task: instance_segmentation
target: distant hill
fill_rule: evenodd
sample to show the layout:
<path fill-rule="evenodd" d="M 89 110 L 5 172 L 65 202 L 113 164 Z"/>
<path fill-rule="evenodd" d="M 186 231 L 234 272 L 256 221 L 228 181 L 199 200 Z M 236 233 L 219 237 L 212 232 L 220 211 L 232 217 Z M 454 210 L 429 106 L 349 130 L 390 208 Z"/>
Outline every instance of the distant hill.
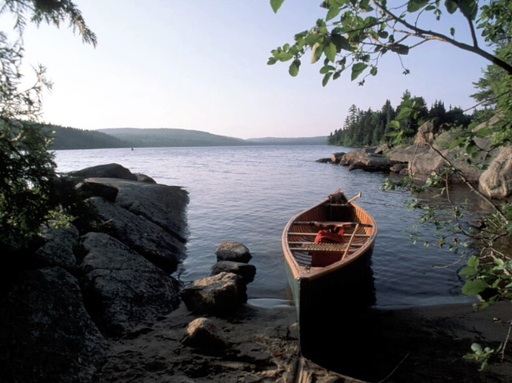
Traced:
<path fill-rule="evenodd" d="M 96 131 L 84 130 L 66 127 L 62 127 L 53 125 L 43 125 L 43 128 L 55 132 L 50 149 L 55 150 L 78 149 L 114 148 L 130 147 L 131 144 L 112 136 Z"/>
<path fill-rule="evenodd" d="M 271 137 L 250 139 L 245 140 L 226 136 L 217 135 L 202 131 L 179 129 L 151 129 L 129 128 L 114 128 L 98 130 L 84 130 L 47 124 L 45 125 L 38 124 L 47 130 L 55 132 L 53 143 L 50 148 L 54 150 L 77 149 L 112 148 L 141 147 L 181 147 L 204 146 L 231 146 L 254 145 L 327 145 L 327 137 L 278 138 Z"/>
<path fill-rule="evenodd" d="M 326 145 L 328 137 L 326 136 L 318 136 L 316 137 L 310 137 L 288 138 L 282 138 L 270 137 L 249 139 L 246 141 L 263 145 Z"/>
<path fill-rule="evenodd" d="M 127 142 L 131 142 L 133 147 L 172 147 L 195 146 L 230 146 L 251 145 L 251 143 L 245 140 L 231 137 L 216 135 L 202 131 L 179 129 L 150 129 L 128 128 L 111 128 L 99 130 L 102 132 Z"/>

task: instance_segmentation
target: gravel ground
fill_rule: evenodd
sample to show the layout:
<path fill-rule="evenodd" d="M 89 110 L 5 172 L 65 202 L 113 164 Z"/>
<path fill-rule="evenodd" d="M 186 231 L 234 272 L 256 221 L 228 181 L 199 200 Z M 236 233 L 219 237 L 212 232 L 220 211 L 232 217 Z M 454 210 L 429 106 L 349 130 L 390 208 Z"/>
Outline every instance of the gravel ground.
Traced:
<path fill-rule="evenodd" d="M 506 301 L 483 311 L 473 311 L 469 305 L 456 305 L 372 311 L 357 319 L 357 328 L 341 332 L 319 342 L 328 352 L 311 361 L 300 356 L 295 309 L 291 306 L 283 305 L 267 308 L 246 305 L 229 317 L 211 319 L 230 346 L 222 351 L 198 349 L 186 346 L 182 343 L 188 323 L 197 318 L 182 307 L 150 327 L 143 327 L 115 343 L 98 379 L 98 383 L 115 382 L 172 382 L 176 383 L 233 382 L 376 382 L 512 382 L 512 359 L 509 344 L 503 361 L 498 360 L 482 372 L 478 372 L 479 364 L 462 359 L 474 341 L 495 347 L 506 340 L 512 313 L 512 306 Z"/>

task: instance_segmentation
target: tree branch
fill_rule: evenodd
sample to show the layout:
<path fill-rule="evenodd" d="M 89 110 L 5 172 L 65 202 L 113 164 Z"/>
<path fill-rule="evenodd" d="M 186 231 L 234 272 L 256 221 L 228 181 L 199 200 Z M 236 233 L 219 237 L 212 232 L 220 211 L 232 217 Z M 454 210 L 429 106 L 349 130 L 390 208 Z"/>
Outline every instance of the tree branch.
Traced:
<path fill-rule="evenodd" d="M 491 205 L 504 221 L 508 223 L 508 221 L 502 209 L 489 198 L 472 185 L 472 183 L 467 179 L 463 173 L 456 168 L 452 162 L 437 149 L 430 143 L 427 142 L 428 147 L 432 150 L 436 152 L 443 160 L 446 163 L 455 170 L 456 170 L 458 175 L 462 180 L 470 189 L 472 191 L 480 197 L 486 202 Z"/>
<path fill-rule="evenodd" d="M 476 54 L 482 57 L 507 71 L 512 76 L 512 65 L 511 65 L 495 56 L 480 48 L 476 42 L 476 35 L 473 28 L 470 28 L 474 43 L 474 45 L 469 45 L 451 38 L 441 33 L 429 30 L 425 30 L 416 26 L 397 16 L 390 11 L 376 0 L 372 0 L 372 3 L 386 15 L 414 32 L 416 37 L 425 39 L 426 40 L 433 40 L 433 39 L 448 43 L 462 49 Z"/>

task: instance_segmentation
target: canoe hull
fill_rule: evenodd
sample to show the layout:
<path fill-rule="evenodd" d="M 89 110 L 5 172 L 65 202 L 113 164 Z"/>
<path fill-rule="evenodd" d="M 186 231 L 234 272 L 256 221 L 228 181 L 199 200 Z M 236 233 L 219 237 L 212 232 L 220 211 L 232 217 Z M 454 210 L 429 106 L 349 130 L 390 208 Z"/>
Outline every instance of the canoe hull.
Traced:
<path fill-rule="evenodd" d="M 321 203 L 293 217 L 283 231 L 283 249 L 288 280 L 297 311 L 301 351 L 304 356 L 314 360 L 319 348 L 325 349 L 326 340 L 338 338 L 332 336 L 343 323 L 347 324 L 349 319 L 356 317 L 357 313 L 375 303 L 375 296 L 371 260 L 377 229 L 375 222 L 372 217 L 355 204 L 337 206 L 333 210 L 329 198 Z M 358 223 L 357 232 L 347 233 L 347 238 L 354 238 L 354 249 L 342 260 L 326 267 L 312 267 L 300 263 L 300 259 L 303 254 L 294 244 L 312 236 L 317 229 L 309 227 L 302 227 L 302 222 L 322 222 L 329 221 Z"/>

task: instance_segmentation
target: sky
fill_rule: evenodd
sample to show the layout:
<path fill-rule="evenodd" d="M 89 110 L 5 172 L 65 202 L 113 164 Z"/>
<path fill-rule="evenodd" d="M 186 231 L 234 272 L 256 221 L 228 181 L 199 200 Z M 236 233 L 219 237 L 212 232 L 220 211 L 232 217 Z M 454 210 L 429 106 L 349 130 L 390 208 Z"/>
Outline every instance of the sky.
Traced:
<path fill-rule="evenodd" d="M 221 135 L 243 138 L 270 137 L 300 137 L 323 136 L 341 128 L 351 104 L 361 109 L 379 110 L 388 98 L 396 108 L 405 90 L 409 90 L 413 96 L 422 96 L 430 106 L 437 100 L 443 101 L 446 107 L 455 106 L 467 109 L 476 103 L 469 95 L 476 91 L 472 83 L 481 77 L 482 71 L 489 63 L 474 54 L 437 42 L 422 45 L 403 58 L 404 64 L 412 72 L 405 76 L 397 55 L 386 55 L 380 62 L 379 75 L 367 79 L 364 87 L 350 81 L 350 72 L 323 88 L 319 64 L 310 64 L 306 57 L 298 77 L 288 75 L 288 63 L 266 64 L 273 48 L 292 42 L 294 34 L 311 28 L 317 19 L 325 14 L 318 1 L 306 0 L 287 0 L 277 14 L 272 11 L 269 0 L 108 0 L 75 0 L 88 25 L 97 34 L 98 42 L 96 47 L 82 43 L 81 38 L 64 25 L 59 30 L 53 26 L 28 26 L 24 34 L 25 52 L 24 65 L 44 65 L 53 84 L 52 91 L 44 95 L 43 120 L 48 123 L 87 130 L 128 127 L 139 128 L 174 128 L 198 130 Z M 463 39 L 463 26 L 453 21 L 457 31 Z"/>

